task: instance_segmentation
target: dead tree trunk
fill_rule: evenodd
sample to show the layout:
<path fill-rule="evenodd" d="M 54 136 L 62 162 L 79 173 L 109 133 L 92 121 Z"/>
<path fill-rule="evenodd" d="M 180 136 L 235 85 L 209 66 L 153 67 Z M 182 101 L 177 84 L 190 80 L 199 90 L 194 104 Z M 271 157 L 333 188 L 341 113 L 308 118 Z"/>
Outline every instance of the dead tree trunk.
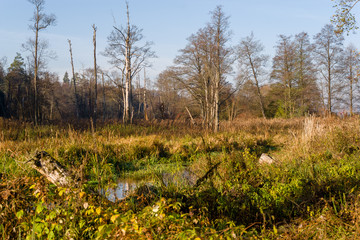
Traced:
<path fill-rule="evenodd" d="M 105 89 L 105 85 L 104 74 L 102 71 L 102 86 L 103 90 L 102 88 L 103 92 L 102 91 L 103 95 L 103 123 L 105 122 L 106 110 L 106 100 Z"/>
<path fill-rule="evenodd" d="M 96 33 L 97 29 L 95 25 L 95 24 L 91 27 L 93 27 L 93 36 L 94 54 L 94 70 L 95 90 L 94 108 L 93 115 L 94 127 L 96 131 L 97 112 L 97 69 L 96 52 Z"/>
<path fill-rule="evenodd" d="M 144 117 L 145 121 L 148 121 L 147 109 L 146 94 L 146 71 L 144 67 L 144 83 L 143 98 L 143 103 L 144 113 Z"/>
<path fill-rule="evenodd" d="M 71 40 L 68 40 L 69 46 L 70 55 L 71 59 L 72 73 L 72 78 L 74 86 L 75 103 L 76 107 L 76 115 L 78 119 L 79 117 L 79 108 L 78 95 L 76 85 L 76 77 L 75 73 L 73 60 L 72 47 Z"/>
<path fill-rule="evenodd" d="M 36 153 L 34 157 L 26 162 L 29 165 L 36 170 L 45 177 L 52 183 L 58 186 L 64 187 L 77 186 L 79 185 L 79 181 L 75 179 L 69 171 L 57 161 L 46 152 L 42 151 Z"/>

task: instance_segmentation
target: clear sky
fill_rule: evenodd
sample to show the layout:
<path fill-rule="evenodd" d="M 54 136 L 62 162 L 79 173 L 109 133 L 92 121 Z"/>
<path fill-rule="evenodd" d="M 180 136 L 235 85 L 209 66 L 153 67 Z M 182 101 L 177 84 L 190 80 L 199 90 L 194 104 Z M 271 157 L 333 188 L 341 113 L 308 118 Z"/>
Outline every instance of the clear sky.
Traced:
<path fill-rule="evenodd" d="M 303 31 L 307 32 L 312 36 L 320 31 L 323 26 L 329 22 L 330 17 L 334 12 L 332 0 L 129 0 L 131 22 L 143 29 L 145 40 L 154 42 L 153 49 L 159 58 L 152 59 L 153 67 L 148 72 L 153 81 L 159 73 L 172 63 L 179 50 L 185 47 L 188 37 L 204 26 L 210 19 L 209 13 L 218 5 L 222 5 L 226 14 L 230 15 L 230 22 L 233 33 L 231 42 L 235 44 L 253 31 L 256 38 L 261 40 L 268 54 L 273 55 L 275 46 L 279 34 L 293 35 Z M 49 41 L 50 49 L 56 52 L 58 60 L 51 60 L 48 65 L 48 70 L 59 74 L 61 80 L 65 71 L 71 72 L 70 58 L 67 39 L 72 39 L 74 62 L 76 71 L 93 66 L 92 23 L 98 27 L 97 35 L 98 63 L 103 69 L 110 70 L 111 66 L 107 63 L 107 59 L 101 55 L 107 44 L 107 38 L 113 27 L 115 20 L 117 24 L 124 24 L 126 19 L 125 0 L 46 0 L 45 13 L 54 13 L 57 18 L 57 25 L 40 33 L 40 37 Z M 0 57 L 7 57 L 9 65 L 18 51 L 25 57 L 30 53 L 22 51 L 21 45 L 33 34 L 28 28 L 29 20 L 33 13 L 33 6 L 26 0 L 0 0 Z M 360 39 L 359 35 L 351 35 L 345 39 L 359 47 Z M 359 5 L 355 12 L 360 10 Z"/>

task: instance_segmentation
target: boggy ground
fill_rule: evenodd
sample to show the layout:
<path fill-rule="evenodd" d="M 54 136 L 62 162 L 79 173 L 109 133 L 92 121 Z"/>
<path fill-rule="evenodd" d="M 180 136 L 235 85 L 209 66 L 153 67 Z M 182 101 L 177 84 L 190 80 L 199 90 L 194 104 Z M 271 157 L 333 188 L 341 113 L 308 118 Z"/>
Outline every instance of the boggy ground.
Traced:
<path fill-rule="evenodd" d="M 358 239 L 360 234 L 359 222 L 360 218 L 360 160 L 360 123 L 357 117 L 345 119 L 308 117 L 297 119 L 250 119 L 221 123 L 221 132 L 214 134 L 204 132 L 196 128 L 167 122 L 152 124 L 143 123 L 125 126 L 117 123 L 105 124 L 93 132 L 84 127 L 78 128 L 73 125 L 51 125 L 34 127 L 29 124 L 0 120 L 0 236 L 5 239 L 208 239 Z M 69 169 L 83 182 L 81 189 L 67 188 L 57 188 L 27 166 L 26 161 L 38 150 L 45 150 Z M 140 185 L 135 193 L 124 200 L 113 203 L 94 193 L 115 185 L 118 178 L 129 178 L 153 183 L 153 185 Z M 174 172 L 187 168 L 199 177 L 204 176 L 208 170 L 220 162 L 216 170 L 196 187 L 183 184 L 171 184 L 166 187 L 161 184 L 162 173 Z M 261 153 L 268 153 L 277 160 L 271 165 L 259 164 L 258 160 Z"/>

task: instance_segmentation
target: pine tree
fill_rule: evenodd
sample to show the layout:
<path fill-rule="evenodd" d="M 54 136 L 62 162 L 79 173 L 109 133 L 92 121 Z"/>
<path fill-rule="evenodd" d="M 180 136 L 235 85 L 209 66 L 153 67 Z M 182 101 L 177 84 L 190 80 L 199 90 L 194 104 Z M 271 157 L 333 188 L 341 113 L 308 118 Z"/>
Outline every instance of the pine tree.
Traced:
<path fill-rule="evenodd" d="M 63 79 L 63 83 L 67 85 L 71 84 L 70 83 L 70 81 L 69 77 L 68 72 L 65 72 Z"/>

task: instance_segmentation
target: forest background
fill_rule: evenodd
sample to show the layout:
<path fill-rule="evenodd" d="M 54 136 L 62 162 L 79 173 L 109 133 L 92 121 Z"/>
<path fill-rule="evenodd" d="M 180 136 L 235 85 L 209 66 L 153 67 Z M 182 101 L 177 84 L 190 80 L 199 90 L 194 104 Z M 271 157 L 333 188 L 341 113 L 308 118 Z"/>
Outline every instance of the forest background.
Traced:
<path fill-rule="evenodd" d="M 159 51 L 160 56 L 154 51 L 156 43 L 151 42 L 151 33 L 142 30 L 141 16 L 132 15 L 132 3 L 136 9 L 141 7 L 138 2 L 122 4 L 122 13 L 113 15 L 113 19 L 105 29 L 109 31 L 106 39 L 102 29 L 90 23 L 87 31 L 89 36 L 87 40 L 88 50 L 84 53 L 83 42 L 80 46 L 72 44 L 72 39 L 64 39 L 64 27 L 71 19 L 64 20 L 64 24 L 52 14 L 47 14 L 44 1 L 23 2 L 29 10 L 32 4 L 34 12 L 27 11 L 29 21 L 22 22 L 22 29 L 29 27 L 29 31 L 16 36 L 26 36 L 13 59 L 8 59 L 4 55 L 0 65 L 0 116 L 25 121 L 30 121 L 36 124 L 81 119 L 92 119 L 96 121 L 119 120 L 125 122 L 131 122 L 136 119 L 152 120 L 157 119 L 166 119 L 186 121 L 217 131 L 221 120 L 232 120 L 241 116 L 251 116 L 269 118 L 280 117 L 288 118 L 312 114 L 323 115 L 332 113 L 350 115 L 358 111 L 358 74 L 360 62 L 356 45 L 343 40 L 349 36 L 339 34 L 331 24 L 325 24 L 311 35 L 305 31 L 294 32 L 290 25 L 278 24 L 279 28 L 286 28 L 286 34 L 265 32 L 275 42 L 271 56 L 265 49 L 264 44 L 243 22 L 232 23 L 232 16 L 226 13 L 226 5 L 214 7 L 210 12 L 203 11 L 207 18 L 200 28 L 195 29 L 180 41 L 183 46 L 176 50 L 172 65 L 164 66 L 163 61 L 170 56 L 162 54 L 167 45 Z M 59 26 L 63 42 L 60 49 L 55 52 L 46 37 L 56 33 L 47 34 L 54 26 Z M 270 15 L 263 15 L 260 20 L 254 16 L 249 20 L 257 26 L 258 22 L 282 20 L 290 16 L 274 10 Z M 295 8 L 302 12 L 314 4 L 297 6 L 279 1 L 272 7 Z M 317 17 L 310 14 L 300 20 L 307 26 Z M 187 20 L 179 27 L 174 28 L 174 34 L 183 34 Z M 246 29 L 248 35 L 236 35 L 234 27 Z M 4 36 L 13 37 L 16 31 L 7 32 L 11 24 L 4 27 Z M 331 9 L 331 2 L 326 1 L 325 6 Z M 117 15 L 125 16 L 121 20 L 117 22 Z M 59 53 L 60 57 L 59 65 L 55 60 Z M 330 23 L 328 14 L 324 21 Z M 188 3 L 184 2 L 181 6 L 186 8 Z M 36 27 L 37 22 L 44 25 Z M 318 13 L 322 18 L 323 10 Z M 179 45 L 177 40 L 172 46 Z M 74 28 L 68 28 L 70 34 Z M 293 29 L 300 29 L 297 24 Z M 6 2 L 10 9 L 12 4 Z M 78 61 L 79 55 L 84 59 Z M 197 10 L 198 4 L 192 7 Z M 164 4 L 164 9 L 170 6 Z"/>

